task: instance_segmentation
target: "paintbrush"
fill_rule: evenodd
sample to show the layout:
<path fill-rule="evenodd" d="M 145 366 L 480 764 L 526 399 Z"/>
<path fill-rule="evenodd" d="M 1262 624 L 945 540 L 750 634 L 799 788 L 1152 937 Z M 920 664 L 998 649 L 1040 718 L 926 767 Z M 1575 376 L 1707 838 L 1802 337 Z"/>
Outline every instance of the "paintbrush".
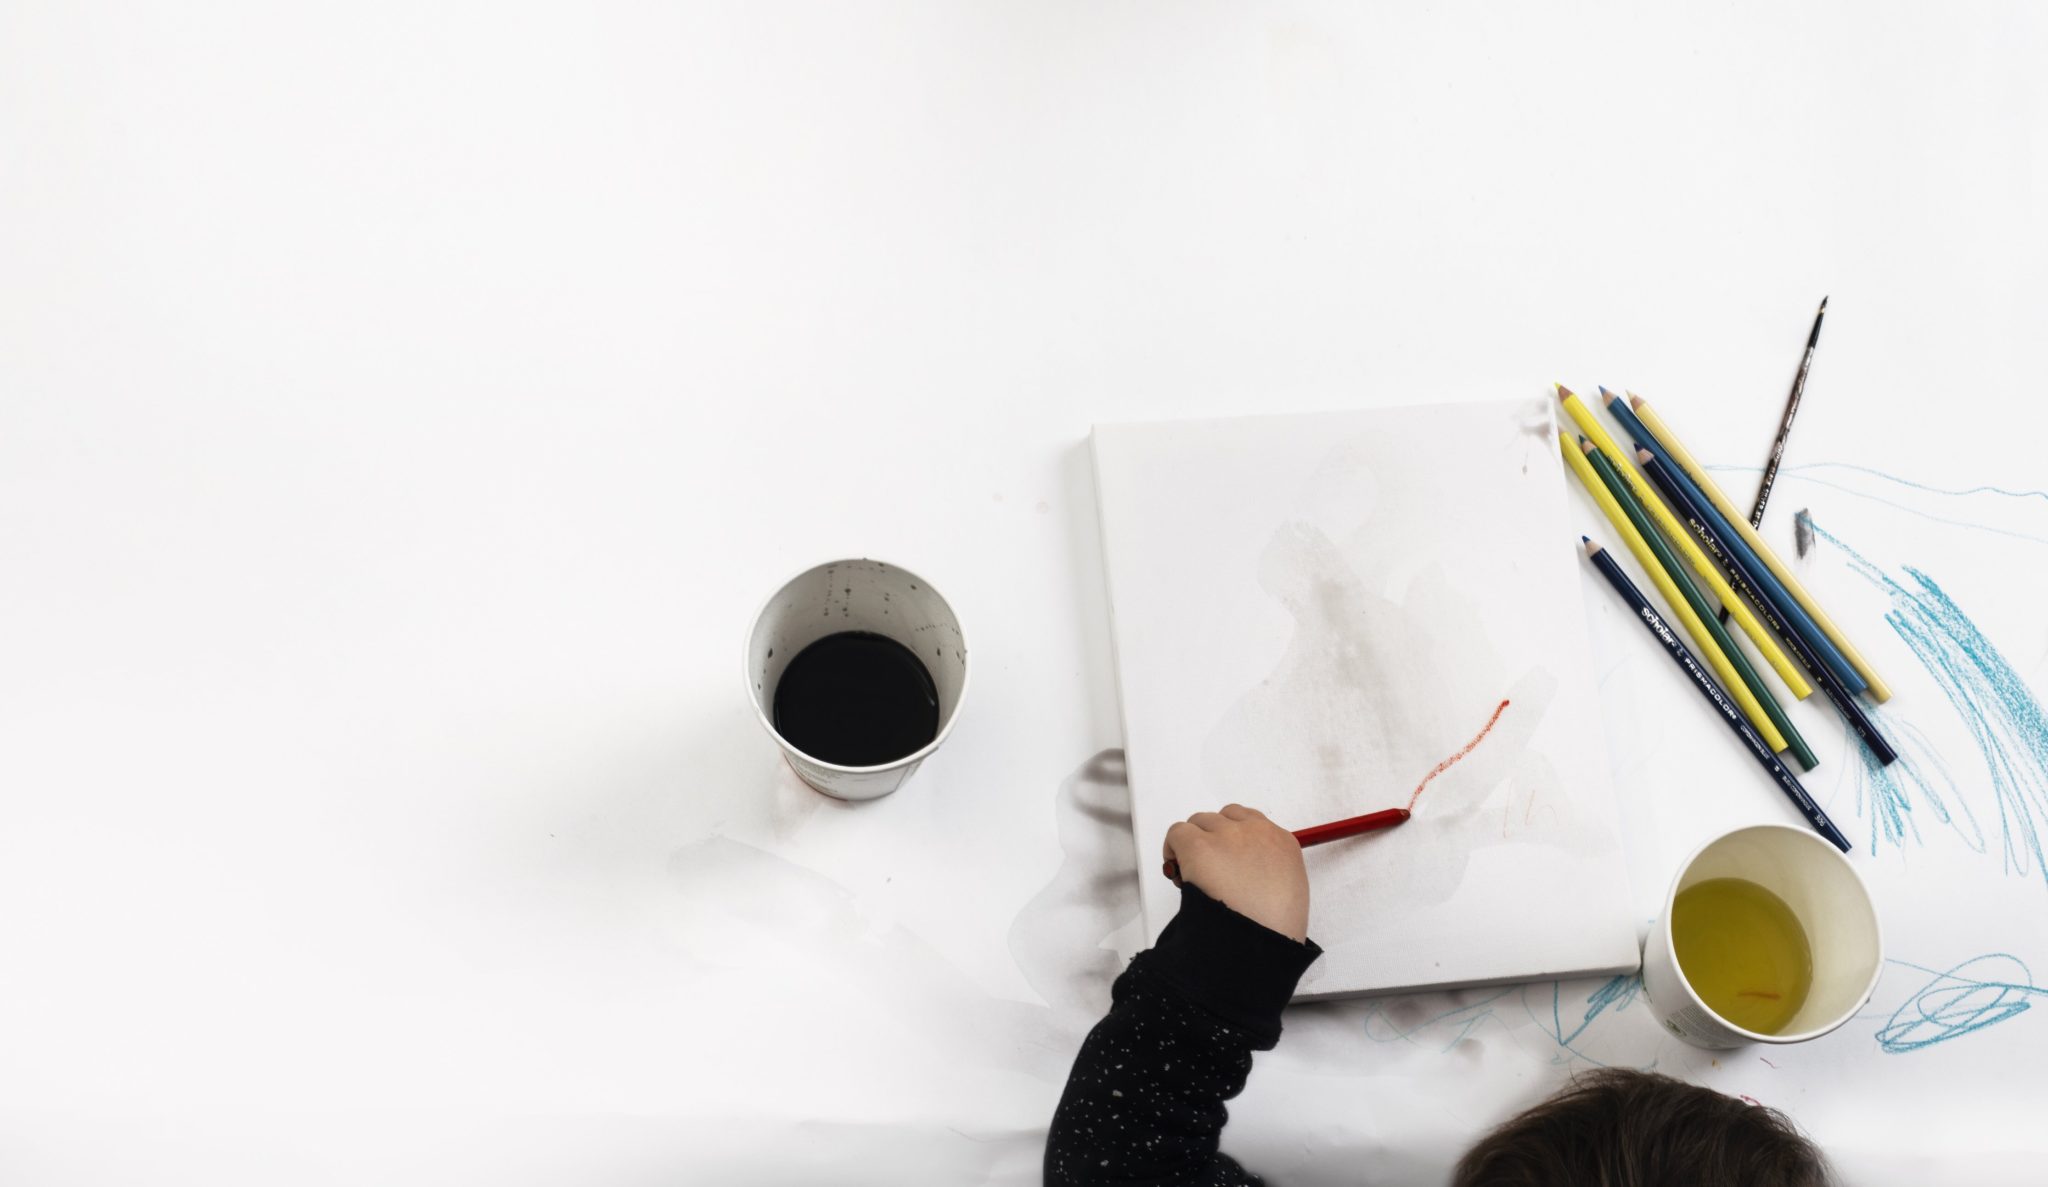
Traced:
<path fill-rule="evenodd" d="M 1827 304 L 1825 295 L 1815 317 L 1782 417 L 1749 519 L 1752 528 L 1759 527 L 1779 469 L 1815 351 Z"/>

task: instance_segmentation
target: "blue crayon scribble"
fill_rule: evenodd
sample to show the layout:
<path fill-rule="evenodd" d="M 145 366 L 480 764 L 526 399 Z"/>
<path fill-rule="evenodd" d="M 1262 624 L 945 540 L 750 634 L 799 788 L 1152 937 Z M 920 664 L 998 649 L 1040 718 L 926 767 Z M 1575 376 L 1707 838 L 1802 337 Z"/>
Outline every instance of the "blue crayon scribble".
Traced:
<path fill-rule="evenodd" d="M 1969 849 L 1980 854 L 1985 852 L 1984 834 L 1946 763 L 1918 727 L 1903 718 L 1867 706 L 1866 712 L 1880 733 L 1891 739 L 1898 758 L 1892 766 L 1883 765 L 1868 749 L 1857 747 L 1856 753 L 1861 762 L 1857 770 L 1857 810 L 1876 826 L 1870 834 L 1869 851 L 1875 856 L 1882 842 L 1900 846 L 1909 835 L 1916 842 L 1922 841 L 1914 814 L 1913 791 L 1936 822 L 1950 827 Z"/>
<path fill-rule="evenodd" d="M 2048 885 L 2048 726 L 2048 718 L 2024 680 L 1936 581 L 1910 565 L 1903 568 L 1907 582 L 1898 581 L 1807 517 L 1813 535 L 1847 554 L 1852 570 L 1887 594 L 1893 604 L 1885 619 L 1930 674 L 1971 735 L 1986 766 L 1998 815 L 2001 861 L 2007 874 L 2036 874 Z M 1912 802 L 1904 792 L 1909 784 L 1938 814 L 1983 853 L 1983 835 L 1947 767 L 1915 731 L 1903 734 L 1899 772 L 1880 771 L 1867 762 L 1859 777 L 1859 810 L 1868 802 L 1874 853 L 1879 834 L 1895 845 L 1918 833 L 1911 820 Z M 1962 821 L 1946 807 L 1951 799 L 1961 810 Z"/>
<path fill-rule="evenodd" d="M 1561 1046 L 1568 1048 L 1597 1018 L 1611 1006 L 1619 1011 L 1632 1002 L 1642 987 L 1640 977 L 1634 974 L 1613 976 L 1587 997 L 1585 1010 L 1569 1033 L 1565 1033 L 1561 1010 L 1562 982 L 1551 982 L 1551 1024 L 1549 1031 Z"/>
<path fill-rule="evenodd" d="M 1520 1024 L 1512 1020 L 1516 1007 L 1560 1048 L 1552 1062 L 1565 1063 L 1577 1060 L 1603 1067 L 1609 1065 L 1574 1046 L 1600 1019 L 1622 1013 L 1641 995 L 1641 979 L 1636 973 L 1610 977 L 1580 998 L 1576 994 L 1584 982 L 1549 981 L 1502 988 L 1410 1024 L 1401 1024 L 1387 1011 L 1408 999 L 1387 999 L 1373 1004 L 1364 1017 L 1366 1035 L 1378 1043 L 1408 1042 L 1435 1046 L 1438 1035 L 1446 1036 L 1437 1050 L 1449 1052 L 1486 1022 L 1496 1022 L 1505 1029 Z"/>
<path fill-rule="evenodd" d="M 2033 490 L 2016 490 L 1992 486 L 1983 486 L 1951 490 L 1913 481 L 1867 467 L 1844 463 L 1810 463 L 1781 469 L 1780 477 L 1792 477 L 1940 524 L 1959 527 L 2041 543 L 2048 543 L 2048 537 L 1994 526 L 1973 520 L 1952 518 L 1934 514 L 1904 503 L 1807 473 L 1813 469 L 1836 468 L 1861 472 L 1915 490 L 1946 496 L 1964 496 L 1976 494 L 1991 494 L 2013 499 L 2048 498 L 2048 492 Z M 1712 465 L 1705 468 L 1711 471 L 1759 472 L 1762 467 L 1746 466 Z"/>
<path fill-rule="evenodd" d="M 1837 462 L 1815 462 L 1782 467 L 1780 474 L 1803 474 L 1818 470 L 1846 470 L 1872 476 L 1920 491 L 1947 496 L 1964 496 L 1987 493 L 2016 498 L 2036 498 L 2048 503 L 2048 491 L 2032 489 L 2012 489 L 1991 485 L 1982 485 L 1966 488 L 1943 488 L 1905 478 L 1874 468 L 1857 464 Z M 1715 471 L 1744 472 L 1759 473 L 1763 466 L 1712 465 L 1706 468 Z"/>
<path fill-rule="evenodd" d="M 2008 1020 L 2031 1009 L 2033 997 L 2048 991 L 2036 986 L 2025 963 L 2008 953 L 1993 953 L 1969 959 L 1943 972 L 1892 958 L 1887 963 L 1929 974 L 1933 978 L 1901 1004 L 1875 1034 L 1878 1044 L 1886 1053 L 1899 1054 L 1923 1049 Z"/>
<path fill-rule="evenodd" d="M 1416 1044 L 1423 1042 L 1418 1036 L 1437 1028 L 1452 1032 L 1440 1049 L 1448 1052 L 1483 1023 L 1496 1017 L 1493 1005 L 1517 990 L 1511 986 L 1494 991 L 1481 998 L 1440 1012 L 1412 1025 L 1402 1025 L 1388 1013 L 1388 1008 L 1407 999 L 1377 999 L 1367 1011 L 1363 1023 L 1367 1037 L 1381 1043 L 1404 1041 Z"/>

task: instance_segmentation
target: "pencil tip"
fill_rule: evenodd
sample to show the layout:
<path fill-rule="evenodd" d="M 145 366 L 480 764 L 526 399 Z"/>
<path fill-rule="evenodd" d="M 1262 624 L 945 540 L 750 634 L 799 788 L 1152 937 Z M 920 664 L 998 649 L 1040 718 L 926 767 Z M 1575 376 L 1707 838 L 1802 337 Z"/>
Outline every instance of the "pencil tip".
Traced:
<path fill-rule="evenodd" d="M 1591 543 L 1590 538 L 1582 533 L 1582 543 L 1589 544 Z"/>
<path fill-rule="evenodd" d="M 1613 392 L 1601 385 L 1598 389 L 1601 397 L 1604 403 L 1611 404 L 1617 397 Z"/>
<path fill-rule="evenodd" d="M 1640 463 L 1648 464 L 1654 460 L 1653 455 L 1639 443 L 1635 443 L 1637 446 L 1637 456 Z"/>
<path fill-rule="evenodd" d="M 1630 392 L 1628 396 L 1629 403 L 1632 408 L 1639 410 L 1645 402 L 1642 397 Z"/>
<path fill-rule="evenodd" d="M 1819 307 L 1819 313 L 1824 313 L 1827 306 L 1828 300 L 1827 296 L 1824 296 Z"/>
<path fill-rule="evenodd" d="M 1579 443 L 1582 451 L 1588 454 L 1593 454 L 1596 448 L 1591 441 L 1582 435 L 1579 438 Z"/>

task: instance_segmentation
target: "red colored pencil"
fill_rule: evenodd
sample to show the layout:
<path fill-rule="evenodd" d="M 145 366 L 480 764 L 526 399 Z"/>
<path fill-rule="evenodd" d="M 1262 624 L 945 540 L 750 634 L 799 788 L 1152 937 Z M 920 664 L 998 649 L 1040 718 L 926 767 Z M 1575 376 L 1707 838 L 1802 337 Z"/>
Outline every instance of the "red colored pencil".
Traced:
<path fill-rule="evenodd" d="M 1367 832 L 1396 826 L 1410 820 L 1411 812 L 1403 807 L 1379 811 L 1351 818 L 1294 831 L 1292 835 L 1303 848 L 1354 836 Z M 1163 864 L 1164 875 L 1179 885 L 1177 863 L 1170 860 Z"/>

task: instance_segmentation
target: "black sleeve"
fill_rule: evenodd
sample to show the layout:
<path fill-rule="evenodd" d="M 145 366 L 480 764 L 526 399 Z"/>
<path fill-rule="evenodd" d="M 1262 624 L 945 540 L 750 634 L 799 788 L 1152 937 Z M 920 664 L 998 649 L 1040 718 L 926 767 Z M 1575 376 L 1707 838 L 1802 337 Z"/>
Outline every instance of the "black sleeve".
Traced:
<path fill-rule="evenodd" d="M 1243 1090 L 1254 1052 L 1274 1048 L 1281 1032 L 1280 1014 L 1302 975 L 1322 951 L 1313 941 L 1298 943 L 1231 910 L 1187 883 L 1180 908 L 1153 948 L 1139 954 L 1113 985 L 1113 1008 L 1085 1039 L 1050 1127 L 1044 1169 L 1047 1187 L 1118 1184 L 1152 1187 L 1255 1187 L 1263 1181 L 1217 1150 L 1227 1115 L 1224 1103 Z"/>

